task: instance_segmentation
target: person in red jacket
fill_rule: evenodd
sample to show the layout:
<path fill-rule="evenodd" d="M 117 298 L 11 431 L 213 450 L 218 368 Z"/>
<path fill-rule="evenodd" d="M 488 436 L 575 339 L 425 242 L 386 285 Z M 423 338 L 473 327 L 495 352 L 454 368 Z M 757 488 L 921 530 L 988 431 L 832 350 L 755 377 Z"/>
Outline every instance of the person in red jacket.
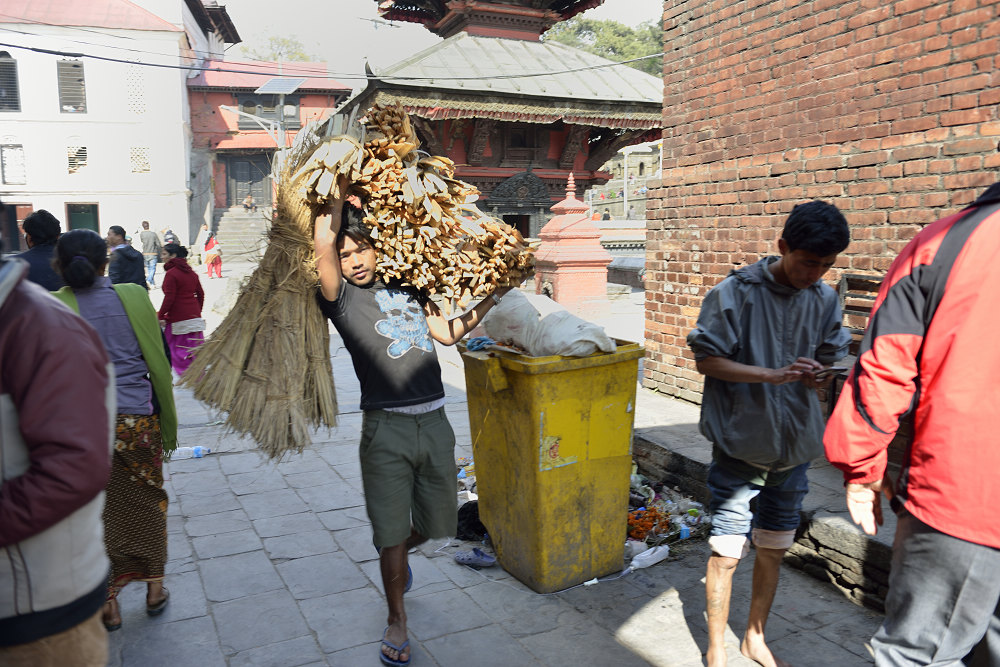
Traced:
<path fill-rule="evenodd" d="M 170 243 L 163 247 L 161 254 L 165 268 L 165 276 L 162 281 L 163 300 L 158 313 L 171 354 L 171 366 L 178 375 L 183 375 L 193 359 L 194 352 L 204 341 L 205 320 L 201 317 L 204 300 L 204 292 L 199 278 L 186 259 L 188 252 L 186 248 L 175 243 Z"/>
<path fill-rule="evenodd" d="M 1000 442 L 993 433 L 1000 421 L 1000 348 L 990 342 L 1000 327 L 1000 185 L 994 184 L 968 208 L 930 224 L 905 247 L 884 278 L 856 362 L 826 429 L 824 444 L 829 461 L 845 473 L 847 505 L 853 520 L 874 535 L 882 521 L 880 494 L 885 492 L 898 517 L 884 623 L 872 640 L 877 665 L 956 665 L 975 648 L 977 660 L 989 653 L 989 664 L 1000 665 L 1000 522 L 997 518 L 1000 490 L 994 474 L 1000 466 Z M 886 474 L 888 446 L 905 416 L 913 416 L 913 434 L 895 484 Z"/>
<path fill-rule="evenodd" d="M 203 261 L 207 267 L 207 275 L 211 278 L 217 277 L 222 278 L 221 270 L 222 262 L 222 251 L 214 232 L 209 232 L 203 247 Z"/>

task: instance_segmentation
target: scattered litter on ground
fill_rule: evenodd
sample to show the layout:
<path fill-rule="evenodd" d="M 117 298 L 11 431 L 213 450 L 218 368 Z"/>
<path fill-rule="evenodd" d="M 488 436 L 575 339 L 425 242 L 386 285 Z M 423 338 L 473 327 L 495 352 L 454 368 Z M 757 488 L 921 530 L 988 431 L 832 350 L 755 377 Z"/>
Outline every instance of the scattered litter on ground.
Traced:
<path fill-rule="evenodd" d="M 653 482 L 637 472 L 637 466 L 633 463 L 629 495 L 628 534 L 626 557 L 635 557 L 650 548 L 668 544 L 677 547 L 682 540 L 706 538 L 710 530 L 711 518 L 702 504 L 682 494 L 679 490 L 669 488 L 660 482 Z"/>

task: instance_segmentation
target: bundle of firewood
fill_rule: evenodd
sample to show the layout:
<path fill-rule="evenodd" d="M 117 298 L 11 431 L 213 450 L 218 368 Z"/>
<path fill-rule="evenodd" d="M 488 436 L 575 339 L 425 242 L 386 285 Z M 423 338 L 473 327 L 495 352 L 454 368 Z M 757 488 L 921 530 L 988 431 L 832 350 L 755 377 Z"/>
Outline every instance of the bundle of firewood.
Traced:
<path fill-rule="evenodd" d="M 235 306 L 200 349 L 181 381 L 198 399 L 225 413 L 227 429 L 253 438 L 263 452 L 276 460 L 309 444 L 311 428 L 336 424 L 337 404 L 329 353 L 329 327 L 315 301 L 317 280 L 312 239 L 318 205 L 347 194 L 359 194 L 379 257 L 378 271 L 385 280 L 393 278 L 442 297 L 444 310 L 467 306 L 472 299 L 487 296 L 499 287 L 518 284 L 533 273 L 533 251 L 515 230 L 481 213 L 472 203 L 478 193 L 474 187 L 454 178 L 454 164 L 445 157 L 419 157 L 417 141 L 403 108 L 376 106 L 369 113 L 361 142 L 347 136 L 324 140 L 314 123 L 301 130 L 276 173 L 278 183 L 268 246 L 258 267 L 243 284 Z M 347 176 L 348 193 L 338 192 L 339 175 Z"/>
<path fill-rule="evenodd" d="M 488 296 L 498 288 L 518 285 L 533 274 L 534 251 L 517 230 L 480 212 L 474 203 L 480 192 L 473 186 L 454 177 L 454 163 L 446 157 L 419 155 L 419 142 L 401 105 L 374 105 L 363 120 L 365 132 L 362 143 L 346 136 L 335 137 L 322 144 L 293 178 L 305 200 L 318 205 L 353 192 L 359 195 L 365 212 L 364 221 L 372 229 L 372 242 L 380 257 L 376 272 L 385 280 L 392 279 L 442 297 L 446 312 L 453 307 L 463 309 L 473 300 Z M 345 175 L 349 185 L 347 194 L 338 191 L 338 175 Z"/>

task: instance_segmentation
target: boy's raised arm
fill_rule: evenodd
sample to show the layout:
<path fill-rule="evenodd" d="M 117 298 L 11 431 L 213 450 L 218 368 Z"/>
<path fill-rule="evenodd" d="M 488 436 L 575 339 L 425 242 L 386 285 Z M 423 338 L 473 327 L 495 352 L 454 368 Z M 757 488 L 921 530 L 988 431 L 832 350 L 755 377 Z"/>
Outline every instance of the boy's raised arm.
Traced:
<path fill-rule="evenodd" d="M 432 301 L 428 300 L 425 305 L 424 310 L 430 334 L 435 340 L 445 345 L 453 345 L 479 324 L 485 315 L 499 300 L 506 293 L 512 289 L 510 286 L 496 290 L 494 299 L 492 295 L 482 300 L 474 307 L 460 316 L 450 319 L 445 318 L 436 304 Z"/>
<path fill-rule="evenodd" d="M 336 239 L 341 226 L 344 200 L 338 199 L 322 208 L 316 217 L 314 229 L 314 252 L 317 270 L 319 275 L 320 287 L 323 297 L 329 301 L 334 301 L 339 297 L 342 278 L 339 256 L 336 246 Z"/>

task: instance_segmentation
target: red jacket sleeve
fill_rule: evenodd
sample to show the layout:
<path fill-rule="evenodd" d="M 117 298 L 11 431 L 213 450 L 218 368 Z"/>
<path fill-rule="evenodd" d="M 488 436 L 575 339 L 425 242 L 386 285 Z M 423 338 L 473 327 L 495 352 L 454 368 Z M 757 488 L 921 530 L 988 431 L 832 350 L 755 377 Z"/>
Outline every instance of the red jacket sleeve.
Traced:
<path fill-rule="evenodd" d="M 203 309 L 204 305 L 204 297 L 205 297 L 203 288 L 197 275 L 193 274 L 196 286 L 195 294 L 198 302 L 199 308 L 199 315 Z"/>
<path fill-rule="evenodd" d="M 168 320 L 170 314 L 170 310 L 174 302 L 177 290 L 177 279 L 170 271 L 166 271 L 161 287 L 163 295 L 163 299 L 158 312 L 158 320 Z"/>
<path fill-rule="evenodd" d="M 21 475 L 5 481 L 0 488 L 0 547 L 20 542 L 51 527 L 90 501 L 105 488 L 110 474 L 111 427 L 114 410 L 113 376 L 109 378 L 109 362 L 102 343 L 90 325 L 40 289 L 38 294 L 12 294 L 9 299 L 18 299 L 20 303 L 5 303 L 4 318 L 13 317 L 18 321 L 8 323 L 10 338 L 1 344 L 9 353 L 1 354 L 3 391 L 13 404 L 21 436 L 28 451 L 29 466 Z M 12 341 L 16 341 L 16 354 L 10 354 Z"/>
<path fill-rule="evenodd" d="M 856 483 L 875 482 L 883 477 L 887 461 L 887 448 L 899 427 L 900 418 L 910 409 L 917 391 L 918 359 L 928 323 L 926 317 L 928 298 L 926 284 L 937 251 L 950 226 L 960 216 L 951 216 L 929 226 L 908 245 L 893 263 L 883 281 L 869 320 L 857 361 L 841 393 L 823 436 L 827 459 L 844 473 L 845 481 Z"/>

